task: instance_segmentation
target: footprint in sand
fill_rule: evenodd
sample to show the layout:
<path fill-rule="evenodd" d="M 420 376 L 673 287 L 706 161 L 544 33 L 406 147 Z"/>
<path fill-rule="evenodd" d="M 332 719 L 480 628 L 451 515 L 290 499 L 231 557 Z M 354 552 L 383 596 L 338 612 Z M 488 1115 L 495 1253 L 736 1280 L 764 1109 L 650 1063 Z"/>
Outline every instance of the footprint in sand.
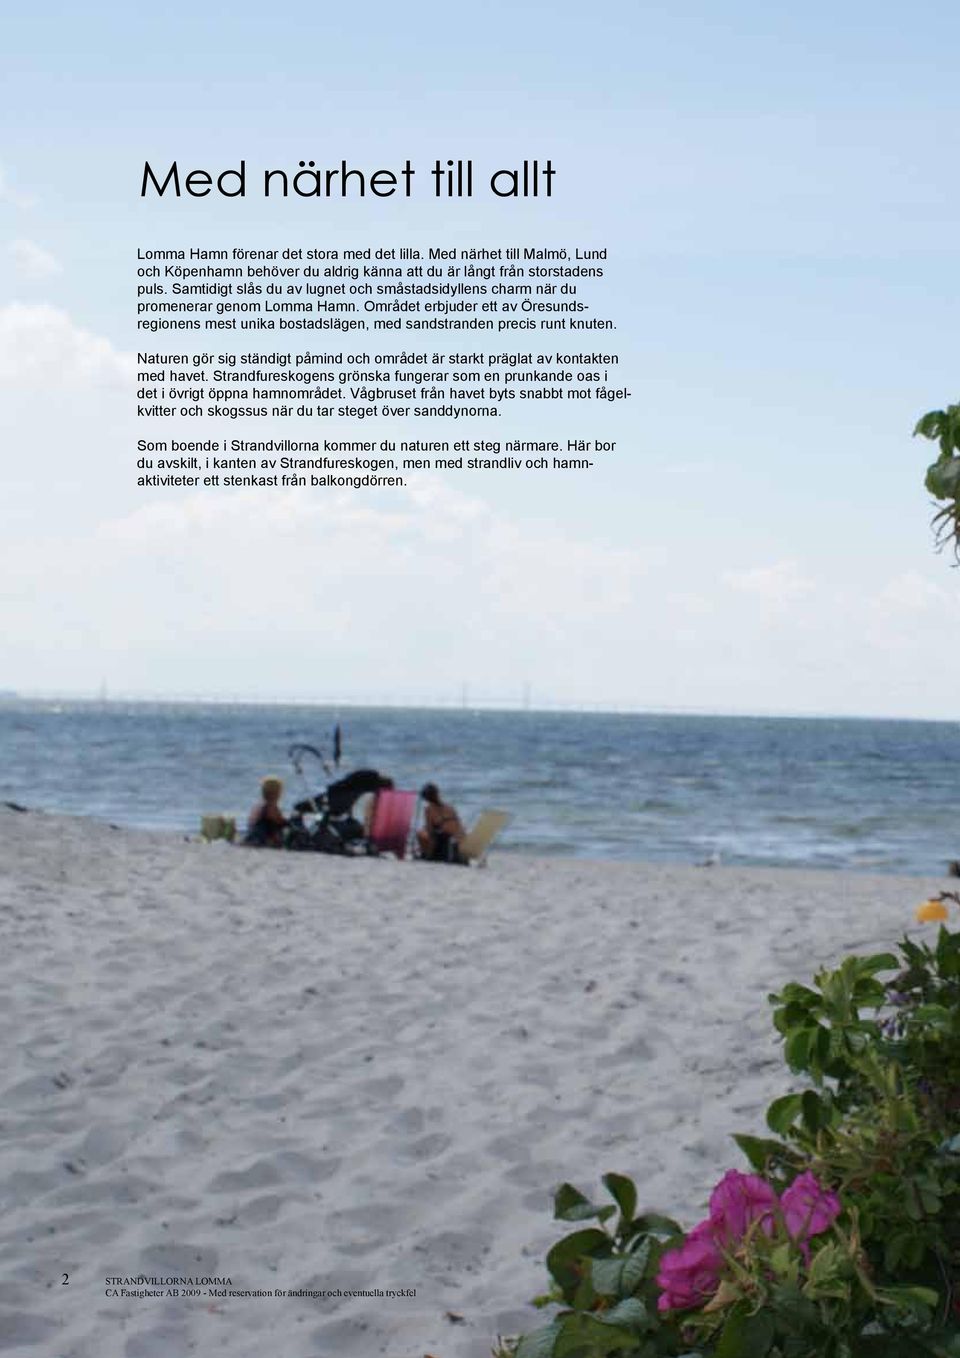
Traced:
<path fill-rule="evenodd" d="M 184 1276 L 194 1276 L 198 1275 L 213 1276 L 217 1273 L 219 1261 L 218 1251 L 202 1245 L 169 1243 L 145 1247 L 140 1251 L 138 1271 L 148 1274 L 164 1272 Z M 129 1265 L 119 1263 L 106 1271 L 121 1274 L 130 1272 Z"/>
<path fill-rule="evenodd" d="M 124 1358 L 169 1358 L 169 1355 L 189 1352 L 191 1347 L 191 1337 L 189 1331 L 181 1321 L 170 1323 L 162 1323 L 147 1331 L 133 1336 L 128 1340 L 124 1349 Z"/>
<path fill-rule="evenodd" d="M 0 1351 L 8 1349 L 16 1349 L 22 1346 L 42 1344 L 60 1328 L 58 1323 L 30 1312 L 15 1311 L 0 1315 Z"/>
<path fill-rule="evenodd" d="M 209 1183 L 209 1191 L 217 1193 L 232 1193 L 276 1186 L 282 1182 L 282 1177 L 274 1163 L 266 1159 L 261 1159 L 254 1162 L 244 1169 L 225 1171 L 215 1176 Z"/>
<path fill-rule="evenodd" d="M 447 1150 L 452 1143 L 452 1137 L 443 1133 L 434 1133 L 423 1136 L 412 1142 L 397 1149 L 398 1158 L 420 1162 L 437 1157 Z"/>
<path fill-rule="evenodd" d="M 399 1232 L 409 1230 L 411 1221 L 409 1209 L 380 1204 L 333 1212 L 327 1219 L 327 1227 L 331 1238 L 343 1254 L 360 1255 L 379 1249 L 396 1241 Z"/>

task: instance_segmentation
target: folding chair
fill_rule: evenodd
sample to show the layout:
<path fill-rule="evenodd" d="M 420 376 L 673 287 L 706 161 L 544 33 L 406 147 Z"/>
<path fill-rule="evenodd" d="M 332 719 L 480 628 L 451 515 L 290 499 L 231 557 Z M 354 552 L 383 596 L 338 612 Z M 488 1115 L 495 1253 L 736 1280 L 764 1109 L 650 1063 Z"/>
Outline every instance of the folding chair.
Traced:
<path fill-rule="evenodd" d="M 393 853 L 402 860 L 407 854 L 418 797 L 417 792 L 392 789 L 383 789 L 377 793 L 369 830 L 368 842 L 373 851 Z"/>
<path fill-rule="evenodd" d="M 476 861 L 479 867 L 485 865 L 487 854 L 493 841 L 510 820 L 509 814 L 499 810 L 484 810 L 471 829 L 458 845 L 459 858 L 464 862 Z"/>

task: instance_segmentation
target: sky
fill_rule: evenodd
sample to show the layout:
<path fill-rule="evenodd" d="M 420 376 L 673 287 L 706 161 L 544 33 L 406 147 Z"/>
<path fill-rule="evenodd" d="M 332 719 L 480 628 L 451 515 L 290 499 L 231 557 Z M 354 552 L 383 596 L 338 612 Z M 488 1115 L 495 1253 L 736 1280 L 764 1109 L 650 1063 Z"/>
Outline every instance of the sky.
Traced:
<path fill-rule="evenodd" d="M 755 3 L 488 4 L 460 12 L 440 3 L 260 6 L 170 2 L 161 12 L 107 2 L 9 8 L 0 21 L 0 440 L 4 461 L 0 690 L 128 694 L 450 701 L 468 685 L 472 699 L 679 709 L 956 718 L 960 635 L 960 576 L 933 550 L 923 476 L 929 448 L 909 436 L 921 412 L 957 399 L 954 297 L 960 218 L 953 171 L 960 113 L 953 63 L 960 13 L 949 3 L 777 6 Z M 618 446 L 592 473 L 423 475 L 401 492 L 161 491 L 136 487 L 135 353 L 178 346 L 135 330 L 135 253 L 140 249 L 399 246 L 536 245 L 608 249 L 603 300 L 632 400 L 611 409 L 505 414 L 492 433 L 502 438 L 602 436 Z M 557 167 L 551 200 L 437 202 L 425 191 L 408 200 L 141 200 L 143 163 L 210 169 L 294 167 L 300 158 L 370 167 L 430 163 L 466 155 L 487 171 L 538 156 Z M 367 432 L 344 420 L 324 429 L 345 440 Z M 376 437 L 415 437 L 420 431 L 381 423 Z M 276 421 L 257 435 L 314 436 Z M 529 347 L 530 335 L 490 347 Z"/>

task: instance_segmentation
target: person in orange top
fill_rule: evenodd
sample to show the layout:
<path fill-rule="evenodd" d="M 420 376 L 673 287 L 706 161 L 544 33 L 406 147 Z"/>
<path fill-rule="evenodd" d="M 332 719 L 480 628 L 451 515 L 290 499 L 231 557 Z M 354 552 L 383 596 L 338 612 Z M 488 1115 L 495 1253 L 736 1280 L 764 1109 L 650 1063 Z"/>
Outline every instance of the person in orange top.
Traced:
<path fill-rule="evenodd" d="M 284 833 L 287 823 L 280 807 L 280 800 L 283 790 L 283 783 L 278 777 L 267 777 L 261 782 L 261 801 L 254 806 L 250 813 L 245 841 L 249 845 L 282 848 L 284 844 Z"/>

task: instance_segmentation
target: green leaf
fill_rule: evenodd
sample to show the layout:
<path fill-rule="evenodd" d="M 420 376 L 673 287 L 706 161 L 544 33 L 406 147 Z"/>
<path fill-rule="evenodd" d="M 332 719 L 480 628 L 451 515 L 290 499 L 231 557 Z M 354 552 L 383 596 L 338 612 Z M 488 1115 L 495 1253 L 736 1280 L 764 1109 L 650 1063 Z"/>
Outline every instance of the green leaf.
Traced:
<path fill-rule="evenodd" d="M 812 1003 L 819 1003 L 820 997 L 817 992 L 804 985 L 794 982 L 790 982 L 785 985 L 777 996 L 773 997 L 775 1001 L 786 1003 L 799 1002 L 808 1005 Z"/>
<path fill-rule="evenodd" d="M 569 1183 L 564 1183 L 557 1190 L 554 1196 L 554 1217 L 559 1220 L 574 1221 L 596 1218 L 602 1222 L 612 1216 L 615 1209 L 608 1205 L 594 1204 L 583 1194 Z"/>
<path fill-rule="evenodd" d="M 820 1025 L 815 1032 L 815 1038 L 811 1045 L 811 1050 L 808 1059 L 808 1064 L 815 1075 L 820 1074 L 831 1058 L 832 1054 L 833 1040 L 836 1035 L 836 1030 Z M 814 1053 L 817 1058 L 814 1062 Z"/>
<path fill-rule="evenodd" d="M 650 1254 L 650 1242 L 648 1238 L 636 1252 L 605 1258 L 593 1258 L 590 1267 L 590 1278 L 593 1289 L 600 1296 L 622 1299 L 630 1297 L 644 1277 Z"/>
<path fill-rule="evenodd" d="M 862 974 L 874 974 L 881 971 L 895 971 L 899 965 L 897 957 L 890 953 L 878 953 L 860 959 L 860 970 Z"/>
<path fill-rule="evenodd" d="M 682 1227 L 673 1219 L 659 1213 L 644 1213 L 635 1219 L 633 1223 L 634 1230 L 639 1233 L 660 1236 L 682 1236 L 684 1232 Z"/>
<path fill-rule="evenodd" d="M 632 1180 L 625 1176 L 612 1172 L 604 1175 L 602 1182 L 616 1202 L 620 1210 L 623 1225 L 625 1226 L 632 1221 L 637 1209 L 637 1193 L 636 1188 Z"/>
<path fill-rule="evenodd" d="M 772 1249 L 770 1256 L 770 1266 L 775 1276 L 781 1279 L 796 1278 L 798 1270 L 794 1249 L 792 1242 L 785 1242 Z"/>
<path fill-rule="evenodd" d="M 939 1302 L 939 1295 L 935 1290 L 921 1286 L 907 1285 L 896 1285 L 878 1289 L 876 1295 L 880 1303 L 893 1305 L 911 1310 L 935 1309 Z"/>
<path fill-rule="evenodd" d="M 773 1316 L 768 1311 L 759 1311 L 752 1315 L 739 1307 L 734 1308 L 724 1327 L 716 1352 L 716 1358 L 764 1358 L 771 1348 L 775 1333 Z"/>
<path fill-rule="evenodd" d="M 622 1278 L 625 1261 L 622 1257 L 592 1259 L 590 1275 L 593 1287 L 597 1294 L 604 1297 L 619 1297 L 621 1293 Z"/>
<path fill-rule="evenodd" d="M 886 986 L 880 980 L 871 977 L 859 979 L 854 988 L 854 998 L 859 1009 L 877 1009 L 884 1003 L 886 996 Z"/>
<path fill-rule="evenodd" d="M 884 1245 L 884 1266 L 887 1273 L 895 1273 L 903 1255 L 905 1242 L 904 1233 L 896 1232 L 888 1236 Z"/>
<path fill-rule="evenodd" d="M 918 421 L 913 432 L 914 436 L 920 435 L 929 439 L 933 439 L 939 437 L 942 422 L 944 418 L 944 412 L 936 410 L 924 414 Z"/>
<path fill-rule="evenodd" d="M 808 1267 L 808 1279 L 805 1291 L 809 1290 L 811 1296 L 833 1281 L 841 1271 L 841 1257 L 837 1246 L 829 1243 L 822 1246 L 813 1256 L 812 1261 Z"/>
<path fill-rule="evenodd" d="M 629 1296 L 633 1294 L 645 1276 L 650 1259 L 651 1251 L 651 1239 L 645 1238 L 638 1248 L 627 1255 L 623 1262 L 623 1269 L 620 1281 L 620 1296 Z"/>
<path fill-rule="evenodd" d="M 960 458 L 953 457 L 947 460 L 942 460 L 930 465 L 925 478 L 925 489 L 937 499 L 956 499 L 960 493 Z"/>
<path fill-rule="evenodd" d="M 801 1112 L 802 1098 L 800 1094 L 790 1094 L 776 1099 L 768 1108 L 766 1116 L 767 1124 L 771 1130 L 783 1136 L 790 1129 Z"/>
<path fill-rule="evenodd" d="M 574 1290 L 570 1302 L 571 1310 L 578 1312 L 588 1312 L 593 1310 L 597 1302 L 597 1295 L 593 1286 L 589 1270 L 584 1275 Z"/>
<path fill-rule="evenodd" d="M 795 1071 L 805 1070 L 809 1064 L 812 1045 L 816 1040 L 821 1029 L 816 1028 L 803 1028 L 794 1030 L 787 1039 L 785 1046 L 785 1055 L 788 1065 Z"/>
<path fill-rule="evenodd" d="M 564 1237 L 553 1246 L 547 1257 L 549 1263 L 551 1257 L 570 1259 L 588 1256 L 592 1257 L 611 1253 L 613 1248 L 612 1240 L 605 1232 L 595 1227 L 590 1227 L 575 1232 Z"/>
<path fill-rule="evenodd" d="M 620 1326 L 635 1333 L 642 1333 L 651 1327 L 650 1317 L 646 1306 L 640 1298 L 628 1297 L 621 1301 L 602 1317 L 603 1323 Z"/>
<path fill-rule="evenodd" d="M 555 1219 L 565 1219 L 565 1213 L 573 1207 L 590 1203 L 589 1199 L 579 1190 L 569 1183 L 565 1182 L 559 1186 L 554 1195 L 554 1207 Z"/>
<path fill-rule="evenodd" d="M 550 1358 L 601 1358 L 624 1349 L 628 1353 L 637 1348 L 636 1336 L 628 1330 L 605 1323 L 595 1316 L 581 1313 L 570 1313 L 562 1319 L 562 1326 Z"/>
<path fill-rule="evenodd" d="M 790 1332 L 801 1335 L 817 1325 L 818 1319 L 818 1310 L 815 1304 L 803 1296 L 795 1282 L 788 1282 L 776 1286 L 773 1291 L 773 1302 L 778 1319 Z"/>
<path fill-rule="evenodd" d="M 827 1119 L 822 1117 L 821 1100 L 815 1092 L 808 1090 L 801 1095 L 801 1108 L 804 1125 L 808 1131 L 815 1134 Z"/>
<path fill-rule="evenodd" d="M 744 1134 L 734 1134 L 733 1139 L 746 1157 L 752 1168 L 761 1171 L 765 1170 L 771 1161 L 779 1162 L 784 1158 L 785 1148 L 780 1142 Z"/>
<path fill-rule="evenodd" d="M 812 1007 L 796 1001 L 791 1001 L 776 1011 L 775 1019 L 778 1029 L 784 1033 L 795 1028 L 802 1027 L 809 1022 L 813 1013 Z"/>
<path fill-rule="evenodd" d="M 516 1351 L 515 1358 L 553 1358 L 556 1342 L 562 1329 L 563 1320 L 556 1320 L 550 1324 L 522 1337 Z"/>
<path fill-rule="evenodd" d="M 549 1272 L 560 1288 L 566 1301 L 570 1301 L 581 1281 L 590 1271 L 582 1264 L 585 1259 L 609 1256 L 614 1244 L 605 1232 L 596 1228 L 588 1228 L 564 1237 L 553 1246 L 547 1255 L 546 1264 Z"/>

